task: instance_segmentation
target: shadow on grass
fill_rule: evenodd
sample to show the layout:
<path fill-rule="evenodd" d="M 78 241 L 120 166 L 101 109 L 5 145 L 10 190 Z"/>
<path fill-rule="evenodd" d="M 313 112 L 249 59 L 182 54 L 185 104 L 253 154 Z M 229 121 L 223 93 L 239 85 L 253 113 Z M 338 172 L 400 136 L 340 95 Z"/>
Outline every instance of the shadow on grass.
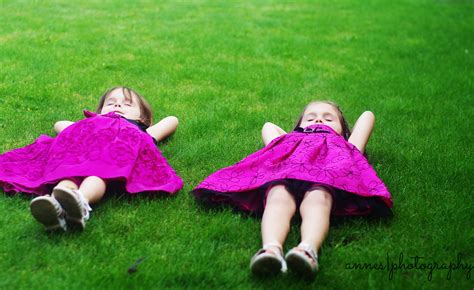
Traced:
<path fill-rule="evenodd" d="M 68 226 L 67 232 L 60 229 L 53 231 L 45 231 L 44 227 L 33 218 L 29 211 L 29 205 L 32 199 L 36 197 L 34 194 L 4 194 L 4 200 L 9 208 L 18 213 L 17 216 L 21 223 L 14 226 L 16 232 L 15 239 L 19 241 L 32 240 L 37 240 L 56 245 L 64 244 L 66 242 L 77 239 L 86 239 L 101 230 L 96 227 L 97 222 L 90 223 L 86 221 L 86 227 L 84 231 L 80 229 Z M 167 202 L 175 199 L 175 195 L 171 196 L 165 192 L 145 192 L 134 195 L 125 192 L 113 191 L 105 194 L 101 201 L 93 205 L 92 220 L 96 221 L 98 217 L 103 218 L 110 209 L 115 209 L 118 207 L 122 207 L 124 203 L 138 206 L 143 203 L 162 201 Z"/>
<path fill-rule="evenodd" d="M 373 211 L 369 215 L 363 216 L 335 216 L 331 215 L 331 222 L 330 220 L 332 226 L 341 226 L 348 222 L 357 219 L 364 220 L 368 221 L 372 223 L 380 223 L 381 221 L 388 222 L 392 221 L 393 214 L 391 210 L 387 208 L 384 204 L 380 202 L 381 203 L 373 203 L 372 206 L 374 206 Z M 207 213 L 211 212 L 215 212 L 224 211 L 231 209 L 233 213 L 238 215 L 244 218 L 248 218 L 261 219 L 263 212 L 248 212 L 244 211 L 236 206 L 228 204 L 218 204 L 210 202 L 206 200 L 193 199 L 199 210 Z M 292 224 L 296 222 L 301 223 L 301 220 L 298 209 L 292 221 Z M 188 193 L 191 195 L 193 193 Z"/>
<path fill-rule="evenodd" d="M 376 209 L 371 215 L 365 216 L 331 216 L 329 233 L 320 251 L 319 255 L 320 259 L 324 259 L 324 252 L 330 249 L 335 249 L 347 246 L 364 238 L 367 229 L 388 228 L 393 224 L 393 213 L 383 206 Z M 199 211 L 209 214 L 232 212 L 244 220 L 250 219 L 260 223 L 261 215 L 253 213 L 245 212 L 238 208 L 227 204 L 218 204 L 208 203 L 204 201 L 193 199 Z M 302 221 L 298 211 L 291 220 L 291 229 L 286 240 L 285 244 L 290 245 L 297 245 L 300 240 L 300 226 Z M 260 283 L 270 283 L 274 286 L 274 282 L 272 279 L 257 277 L 253 277 Z M 297 276 L 292 278 L 299 279 Z M 274 279 L 280 279 L 278 276 Z M 290 277 L 293 275 L 287 275 Z"/>

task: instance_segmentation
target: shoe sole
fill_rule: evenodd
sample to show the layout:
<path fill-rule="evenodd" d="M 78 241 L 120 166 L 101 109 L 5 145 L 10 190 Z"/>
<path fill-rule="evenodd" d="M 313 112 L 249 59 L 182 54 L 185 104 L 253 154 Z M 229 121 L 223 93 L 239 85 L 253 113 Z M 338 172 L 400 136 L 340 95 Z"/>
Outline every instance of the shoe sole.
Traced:
<path fill-rule="evenodd" d="M 262 276 L 274 276 L 280 273 L 281 273 L 281 267 L 282 267 L 281 263 L 277 258 L 272 255 L 260 254 L 251 264 L 251 271 L 253 275 L 264 277 Z"/>
<path fill-rule="evenodd" d="M 85 230 L 85 224 L 83 216 L 83 210 L 80 205 L 80 202 L 74 193 L 70 192 L 67 190 L 59 188 L 55 188 L 53 191 L 54 198 L 58 201 L 63 209 L 66 213 L 66 221 L 68 226 L 74 229 Z"/>
<path fill-rule="evenodd" d="M 295 253 L 289 253 L 286 257 L 287 266 L 290 271 L 308 279 L 314 279 L 316 275 L 316 270 L 315 272 L 309 263 L 308 263 L 304 257 L 302 257 Z"/>
<path fill-rule="evenodd" d="M 34 200 L 30 203 L 30 210 L 33 217 L 40 223 L 45 227 L 46 231 L 60 231 L 58 230 L 66 231 L 66 225 L 61 225 L 60 218 L 57 213 L 57 210 L 54 204 L 47 198 L 43 198 L 39 197 Z"/>

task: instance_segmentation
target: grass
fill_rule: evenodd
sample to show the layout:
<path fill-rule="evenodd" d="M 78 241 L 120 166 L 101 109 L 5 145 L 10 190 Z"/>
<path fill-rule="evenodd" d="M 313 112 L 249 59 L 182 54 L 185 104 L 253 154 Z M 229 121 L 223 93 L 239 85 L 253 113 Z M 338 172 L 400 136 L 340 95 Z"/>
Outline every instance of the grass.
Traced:
<path fill-rule="evenodd" d="M 332 289 L 438 289 L 472 289 L 474 283 L 463 270 L 452 271 L 451 280 L 447 279 L 448 270 L 434 270 L 428 282 L 429 270 L 407 269 L 395 271 L 390 281 L 388 271 L 346 270 L 347 263 L 385 263 L 387 254 L 395 263 L 402 252 L 406 263 L 413 262 L 412 256 L 424 256 L 421 261 L 429 264 L 455 262 L 459 253 L 464 263 L 474 264 L 472 123 L 474 6 L 470 0 L 373 0 L 299 1 L 293 4 L 274 1 L 250 1 L 246 3 L 223 1 L 142 1 L 4 1 L 0 1 L 0 152 L 27 145 L 41 134 L 53 134 L 52 125 L 60 119 L 79 120 L 83 109 L 94 109 L 102 92 L 115 85 L 127 85 L 141 92 L 154 107 L 156 119 L 175 114 L 180 120 L 179 131 L 160 147 L 171 164 L 185 181 L 184 189 L 176 197 L 152 199 L 141 197 L 112 196 L 96 206 L 85 232 L 48 235 L 33 221 L 28 210 L 29 197 L 0 195 L 0 270 L 0 289 L 46 288 L 51 289 L 160 289 L 165 288 L 292 289 L 309 288 Z M 208 210 L 199 206 L 188 192 L 210 173 L 236 162 L 261 147 L 260 129 L 265 121 L 271 121 L 288 130 L 305 104 L 314 99 L 332 99 L 339 103 L 352 124 L 363 110 L 372 110 L 377 118 L 376 128 L 368 147 L 371 162 L 392 193 L 394 200 L 394 216 L 391 220 L 373 221 L 357 218 L 333 225 L 320 255 L 321 271 L 313 284 L 291 276 L 262 281 L 251 277 L 248 268 L 250 258 L 260 246 L 259 221 L 229 210 Z M 296 220 L 286 243 L 289 248 L 298 242 L 298 224 Z M 135 273 L 129 274 L 126 269 L 143 257 Z"/>

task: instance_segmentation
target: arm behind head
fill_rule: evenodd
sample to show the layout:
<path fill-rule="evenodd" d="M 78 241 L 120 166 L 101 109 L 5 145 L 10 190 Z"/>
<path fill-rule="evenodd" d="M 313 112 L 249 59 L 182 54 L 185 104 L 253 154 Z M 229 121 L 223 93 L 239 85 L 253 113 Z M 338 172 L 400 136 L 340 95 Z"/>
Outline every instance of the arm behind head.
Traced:
<path fill-rule="evenodd" d="M 262 128 L 262 138 L 265 145 L 265 146 L 269 144 L 271 141 L 280 136 L 286 134 L 286 133 L 283 129 L 276 125 L 272 123 L 268 122 L 266 122 Z"/>
<path fill-rule="evenodd" d="M 59 121 L 54 124 L 54 131 L 58 134 L 62 132 L 65 129 L 71 125 L 75 123 L 74 122 L 68 121 Z"/>
<path fill-rule="evenodd" d="M 147 133 L 149 134 L 158 141 L 158 142 L 163 140 L 167 137 L 175 132 L 179 123 L 178 118 L 174 116 L 169 116 L 164 118 L 156 124 L 152 126 L 147 129 Z"/>
<path fill-rule="evenodd" d="M 347 141 L 349 142 L 358 148 L 360 152 L 364 153 L 366 145 L 367 144 L 373 130 L 374 125 L 375 121 L 375 117 L 373 113 L 369 111 L 364 111 L 361 115 L 356 122 L 353 128 L 352 133 Z"/>

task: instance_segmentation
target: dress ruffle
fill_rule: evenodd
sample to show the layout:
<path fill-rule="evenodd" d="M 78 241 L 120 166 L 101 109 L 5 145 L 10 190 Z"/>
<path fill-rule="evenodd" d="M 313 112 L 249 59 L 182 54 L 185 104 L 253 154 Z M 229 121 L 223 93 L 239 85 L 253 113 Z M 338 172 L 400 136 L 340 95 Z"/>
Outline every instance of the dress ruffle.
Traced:
<path fill-rule="evenodd" d="M 126 191 L 131 194 L 142 192 L 166 192 L 173 195 L 183 187 L 182 179 L 176 174 L 155 144 L 151 136 L 119 115 L 112 113 L 100 115 L 87 111 L 83 111 L 86 118 L 69 126 L 54 138 L 42 134 L 35 142 L 25 147 L 12 150 L 0 155 L 0 186 L 6 192 L 22 192 L 37 195 L 48 194 L 53 186 L 63 179 L 78 179 L 89 176 L 97 176 L 107 181 L 113 181 L 123 185 Z"/>
<path fill-rule="evenodd" d="M 312 132 L 299 132 L 295 131 L 278 137 L 265 147 L 231 166 L 219 170 L 208 177 L 192 191 L 196 198 L 212 204 L 226 203 L 245 211 L 260 212 L 264 209 L 265 191 L 269 185 L 281 183 L 286 185 L 290 191 L 297 199 L 301 199 L 302 194 L 313 185 L 320 185 L 329 188 L 334 198 L 333 215 L 368 215 L 381 206 L 387 208 L 392 208 L 392 201 L 389 191 L 360 151 L 329 127 L 324 125 L 313 125 L 308 127 Z"/>

